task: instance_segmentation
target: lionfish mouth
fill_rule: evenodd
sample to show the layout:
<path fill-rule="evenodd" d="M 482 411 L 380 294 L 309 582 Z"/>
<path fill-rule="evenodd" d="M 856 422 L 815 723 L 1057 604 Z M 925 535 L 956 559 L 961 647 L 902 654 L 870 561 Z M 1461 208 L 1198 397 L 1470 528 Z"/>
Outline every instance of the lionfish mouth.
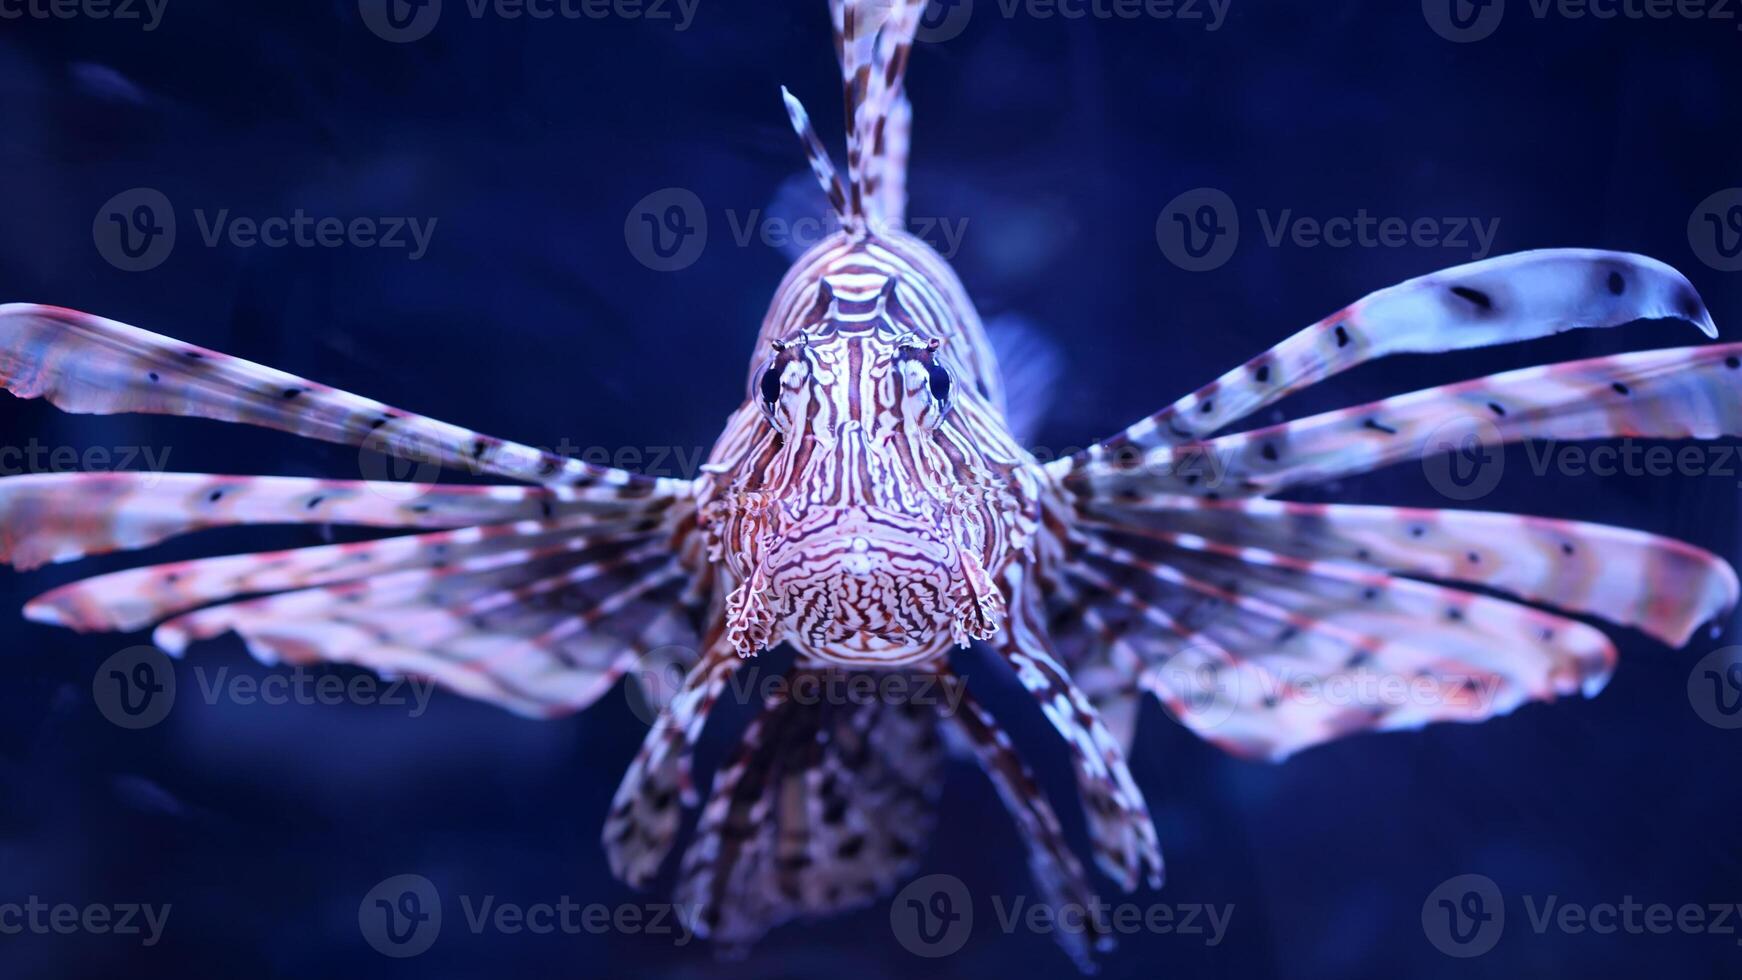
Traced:
<path fill-rule="evenodd" d="M 916 638 L 904 631 L 896 629 L 875 630 L 842 628 L 835 628 L 830 631 L 827 638 L 831 647 L 864 655 L 887 655 L 913 646 Z"/>
<path fill-rule="evenodd" d="M 906 665 L 941 655 L 950 648 L 987 635 L 987 594 L 995 595 L 976 555 L 968 554 L 946 522 L 867 506 L 820 509 L 780 530 L 768 553 L 729 600 L 734 642 L 746 656 L 786 639 L 817 659 L 846 664 Z"/>

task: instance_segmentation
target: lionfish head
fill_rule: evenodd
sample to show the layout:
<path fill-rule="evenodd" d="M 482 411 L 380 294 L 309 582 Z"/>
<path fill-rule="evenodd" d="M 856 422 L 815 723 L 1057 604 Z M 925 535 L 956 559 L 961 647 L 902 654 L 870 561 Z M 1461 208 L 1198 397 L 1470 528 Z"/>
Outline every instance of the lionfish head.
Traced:
<path fill-rule="evenodd" d="M 947 342 L 904 328 L 893 280 L 857 299 L 824 281 L 813 320 L 775 340 L 752 374 L 749 401 L 738 418 L 749 430 L 750 450 L 716 505 L 715 557 L 727 565 L 739 584 L 729 599 L 729 625 L 739 652 L 747 656 L 785 639 L 812 656 L 838 663 L 892 665 L 924 660 L 997 631 L 1004 603 L 992 577 L 1022 544 L 1020 501 L 1011 453 L 989 452 L 987 443 L 1006 439 L 1001 421 Z"/>

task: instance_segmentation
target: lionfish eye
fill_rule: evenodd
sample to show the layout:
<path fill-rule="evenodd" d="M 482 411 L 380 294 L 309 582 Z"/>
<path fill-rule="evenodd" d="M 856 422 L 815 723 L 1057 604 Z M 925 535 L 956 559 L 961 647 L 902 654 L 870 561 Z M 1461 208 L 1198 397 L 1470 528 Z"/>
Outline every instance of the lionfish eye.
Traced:
<path fill-rule="evenodd" d="M 783 364 L 777 360 L 768 367 L 763 374 L 759 383 L 760 393 L 764 410 L 771 411 L 778 402 L 782 388 Z"/>
<path fill-rule="evenodd" d="M 930 390 L 933 398 L 941 404 L 948 405 L 952 390 L 953 380 L 947 369 L 934 363 L 927 362 L 925 366 L 928 372 Z"/>

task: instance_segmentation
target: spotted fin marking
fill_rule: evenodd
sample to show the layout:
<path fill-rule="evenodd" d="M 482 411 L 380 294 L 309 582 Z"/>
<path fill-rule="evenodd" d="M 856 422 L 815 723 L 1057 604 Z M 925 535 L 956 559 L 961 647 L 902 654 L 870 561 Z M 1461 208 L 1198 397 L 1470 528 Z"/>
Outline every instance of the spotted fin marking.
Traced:
<path fill-rule="evenodd" d="M 565 520 L 492 525 L 362 542 L 175 562 L 120 571 L 71 583 L 31 600 L 24 610 L 28 618 L 81 631 L 137 631 L 168 617 L 215 601 L 337 584 L 416 569 L 439 569 L 508 552 L 531 554 L 556 545 L 577 550 L 611 540 L 645 539 L 663 526 L 660 516 L 611 521 L 583 515 Z"/>
<path fill-rule="evenodd" d="M 349 662 L 390 674 L 427 676 L 453 690 L 538 718 L 585 708 L 621 676 L 644 646 L 693 637 L 697 602 L 681 564 L 686 526 L 660 517 L 691 485 L 592 466 L 461 429 L 112 321 L 47 306 L 0 306 L 0 383 L 19 397 L 42 397 L 69 412 L 174 414 L 250 423 L 455 468 L 544 484 L 536 487 L 441 487 L 388 483 L 150 473 L 29 475 L 0 481 L 0 558 L 23 567 L 146 546 L 201 528 L 240 524 L 344 523 L 395 528 L 467 528 L 427 539 L 220 559 L 119 573 L 56 590 L 26 607 L 32 618 L 83 629 L 135 629 L 170 614 L 153 639 L 175 654 L 197 641 L 235 631 L 262 661 Z M 235 599 L 243 588 L 296 590 L 190 611 L 203 602 Z"/>
<path fill-rule="evenodd" d="M 930 838 L 941 781 L 941 751 L 935 714 L 929 705 L 787 697 L 788 692 L 820 689 L 806 685 L 825 683 L 824 674 L 795 667 L 744 734 L 736 757 L 721 770 L 684 859 L 675 902 L 698 909 L 698 932 L 729 948 L 748 946 L 778 924 L 836 914 L 872 903 L 911 873 Z"/>
<path fill-rule="evenodd" d="M 1041 903 L 1054 908 L 1095 906 L 1096 896 L 1088 876 L 1067 842 L 1060 821 L 1040 785 L 1002 727 L 980 703 L 973 699 L 961 679 L 949 676 L 958 711 L 941 713 L 946 731 L 976 759 L 1015 822 L 1027 850 L 1030 875 L 1040 894 Z M 1054 930 L 1062 947 L 1084 973 L 1094 973 L 1093 954 L 1113 948 L 1113 938 L 1101 930 L 1099 917 L 1089 917 L 1083 930 Z"/>
<path fill-rule="evenodd" d="M 1669 645 L 1684 646 L 1701 625 L 1725 620 L 1738 603 L 1738 576 L 1726 561 L 1707 551 L 1682 542 L 1634 530 L 1587 523 L 1489 512 L 1313 504 L 1265 500 L 1209 501 L 1171 498 L 1141 505 L 1091 504 L 1086 513 L 1107 523 L 1167 532 L 1183 545 L 1265 550 L 1302 559 L 1331 561 L 1495 589 L 1526 600 L 1635 627 Z"/>
<path fill-rule="evenodd" d="M 429 568 L 414 568 L 364 579 L 317 586 L 208 607 L 173 618 L 159 627 L 153 636 L 166 651 L 180 654 L 190 643 L 212 638 L 265 621 L 312 621 L 350 610 L 367 610 L 429 605 L 439 618 L 461 622 L 504 608 L 559 612 L 561 608 L 543 609 L 527 601 L 564 587 L 622 571 L 629 582 L 639 581 L 643 564 L 669 562 L 669 553 L 655 534 L 602 541 L 571 537 L 530 547 L 483 554 Z M 523 564 L 538 572 L 528 576 L 514 566 Z M 499 583 L 479 593 L 474 588 L 491 583 Z"/>
<path fill-rule="evenodd" d="M 1592 250 L 1557 249 L 1525 252 L 1473 263 L 1413 279 L 1371 295 L 1309 327 L 1160 412 L 1141 421 L 1090 452 L 1095 456 L 1196 442 L 1297 391 L 1363 363 L 1395 354 L 1444 352 L 1524 341 L 1574 329 L 1614 327 L 1642 319 L 1674 318 L 1691 322 L 1713 339 L 1718 335 L 1709 313 L 1688 279 L 1668 265 L 1640 255 Z"/>
<path fill-rule="evenodd" d="M 715 704 L 726 691 L 731 676 L 744 662 L 724 635 L 723 622 L 715 622 L 705 642 L 705 653 L 684 678 L 683 686 L 658 715 L 630 764 L 614 796 L 602 835 L 606 856 L 615 877 L 635 888 L 647 887 L 658 871 L 677 840 L 684 807 L 693 804 L 695 793 L 690 774 L 692 754 Z"/>
<path fill-rule="evenodd" d="M 507 486 L 422 486 L 409 484 L 300 478 L 120 472 L 35 474 L 0 478 L 0 561 L 24 570 L 111 552 L 145 548 L 182 534 L 220 526 L 282 524 L 332 524 L 392 528 L 434 529 L 594 515 L 602 520 L 663 513 L 676 497 L 597 501 L 574 489 Z"/>
<path fill-rule="evenodd" d="M 1164 871 L 1158 840 L 1144 799 L 1130 773 L 1122 747 L 1052 651 L 1035 610 L 1011 608 L 1006 628 L 989 639 L 989 645 L 1004 659 L 1064 741 L 1073 762 L 1097 865 L 1126 891 L 1134 890 L 1141 881 L 1160 888 Z M 1010 595 L 1037 595 L 1013 582 L 1007 590 Z M 1023 570 L 1013 566 L 1007 575 L 1020 576 Z"/>
<path fill-rule="evenodd" d="M 1134 465 L 1106 460 L 1073 470 L 1071 460 L 1061 460 L 1068 485 L 1082 495 L 1103 500 L 1139 500 L 1148 495 L 1223 497 L 1267 496 L 1289 488 L 1367 472 L 1412 459 L 1422 459 L 1447 451 L 1435 439 L 1450 431 L 1477 433 L 1489 446 L 1529 439 L 1572 441 L 1612 438 L 1703 439 L 1742 435 L 1742 343 L 1643 352 L 1524 369 L 1420 392 L 1200 443 L 1150 450 Z"/>
<path fill-rule="evenodd" d="M 1279 760 L 1323 741 L 1366 731 L 1412 729 L 1436 721 L 1475 721 L 1510 712 L 1528 701 L 1596 695 L 1614 670 L 1615 650 L 1604 634 L 1588 625 L 1500 599 L 1392 576 L 1336 561 L 1303 561 L 1250 549 L 1217 546 L 1128 527 L 1096 527 L 1084 536 L 1085 557 L 1071 569 L 1127 652 L 1135 652 L 1140 663 L 1121 665 L 1188 727 L 1236 754 Z"/>
<path fill-rule="evenodd" d="M 535 718 L 557 717 L 586 707 L 620 678 L 645 645 L 676 642 L 670 610 L 681 584 L 659 553 L 647 548 L 629 554 L 621 546 L 586 550 L 550 547 L 492 554 L 437 569 L 417 569 L 207 608 L 166 621 L 153 635 L 158 646 L 179 656 L 190 644 L 231 632 L 240 635 L 255 658 L 267 663 L 349 663 L 389 675 L 427 677 L 450 690 Z"/>
<path fill-rule="evenodd" d="M 1443 658 L 1459 668 L 1491 673 L 1535 697 L 1598 692 L 1606 682 L 1614 661 L 1613 647 L 1597 629 L 1513 602 L 1420 581 L 1381 574 L 1331 561 L 1294 559 L 1254 549 L 1241 549 L 1123 527 L 1101 527 L 1089 540 L 1089 551 L 1098 561 L 1142 569 L 1160 589 L 1154 594 L 1191 628 L 1216 634 L 1225 645 L 1246 637 L 1283 645 L 1295 639 L 1348 650 L 1394 645 L 1436 664 Z M 1541 656 L 1516 654 L 1512 648 L 1536 650 Z"/>
<path fill-rule="evenodd" d="M 19 398 L 43 397 L 67 412 L 94 414 L 137 413 L 178 415 L 253 424 L 339 444 L 377 449 L 385 455 L 527 482 L 591 489 L 600 498 L 683 494 L 688 483 L 647 478 L 622 470 L 599 467 L 395 409 L 375 401 L 320 385 L 271 368 L 190 345 L 119 322 L 56 307 L 12 303 L 0 307 L 0 384 Z"/>

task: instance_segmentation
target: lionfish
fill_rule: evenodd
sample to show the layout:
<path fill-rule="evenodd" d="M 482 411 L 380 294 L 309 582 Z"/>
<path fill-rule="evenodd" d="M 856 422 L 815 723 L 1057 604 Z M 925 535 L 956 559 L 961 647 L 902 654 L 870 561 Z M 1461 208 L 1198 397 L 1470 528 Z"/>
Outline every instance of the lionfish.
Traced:
<path fill-rule="evenodd" d="M 645 685 L 659 712 L 615 796 L 602 836 L 613 872 L 636 887 L 658 876 L 689 810 L 701 807 L 675 886 L 705 936 L 740 947 L 781 923 L 868 905 L 913 874 L 927 843 L 947 752 L 977 761 L 1020 831 L 1035 885 L 1051 903 L 1092 902 L 1094 885 L 1030 767 L 951 662 L 950 651 L 979 641 L 1036 701 L 1071 757 L 1094 865 L 1122 890 L 1161 885 L 1163 861 L 1146 803 L 1127 767 L 1140 699 L 1151 693 L 1179 723 L 1238 756 L 1275 760 L 1347 734 L 1480 719 L 1565 695 L 1597 695 L 1612 673 L 1617 650 L 1601 630 L 1548 608 L 1635 628 L 1675 647 L 1736 604 L 1738 579 L 1723 559 L 1685 544 L 1628 529 L 1502 513 L 1286 502 L 1281 493 L 1425 456 L 1447 422 L 1481 425 L 1491 441 L 1712 438 L 1742 434 L 1742 343 L 1660 350 L 1529 368 L 1246 431 L 1223 432 L 1287 395 L 1384 356 L 1468 349 L 1647 319 L 1677 319 L 1717 332 L 1693 286 L 1671 267 L 1640 255 L 1578 250 L 1527 251 L 1413 279 L 1355 302 L 1087 451 L 1043 465 L 1012 436 L 995 350 L 960 280 L 931 246 L 904 231 L 911 109 L 902 85 L 925 0 L 831 0 L 849 138 L 844 179 L 790 92 L 785 106 L 841 228 L 796 261 L 776 291 L 754 349 L 745 394 L 696 479 L 649 478 L 493 438 L 107 319 L 35 304 L 0 307 L 0 384 L 74 413 L 166 413 L 248 423 L 518 482 L 514 485 L 427 485 L 411 496 L 396 482 L 144 473 L 27 475 L 0 480 L 0 558 L 20 568 L 147 546 L 199 529 L 242 524 L 338 524 L 419 532 L 376 540 L 155 565 L 78 581 L 29 602 L 27 617 L 84 631 L 154 629 L 164 651 L 234 632 L 265 663 L 340 663 L 419 677 L 534 718 L 578 712 L 661 657 L 682 683 Z M 748 659 L 783 643 L 795 652 L 783 687 L 865 673 L 926 678 L 951 694 L 938 700 L 766 697 L 702 800 L 689 762 L 711 712 Z M 1307 685 L 1409 678 L 1415 697 L 1359 701 L 1294 696 Z M 1059 935 L 1080 966 L 1111 940 L 1090 930 Z"/>

